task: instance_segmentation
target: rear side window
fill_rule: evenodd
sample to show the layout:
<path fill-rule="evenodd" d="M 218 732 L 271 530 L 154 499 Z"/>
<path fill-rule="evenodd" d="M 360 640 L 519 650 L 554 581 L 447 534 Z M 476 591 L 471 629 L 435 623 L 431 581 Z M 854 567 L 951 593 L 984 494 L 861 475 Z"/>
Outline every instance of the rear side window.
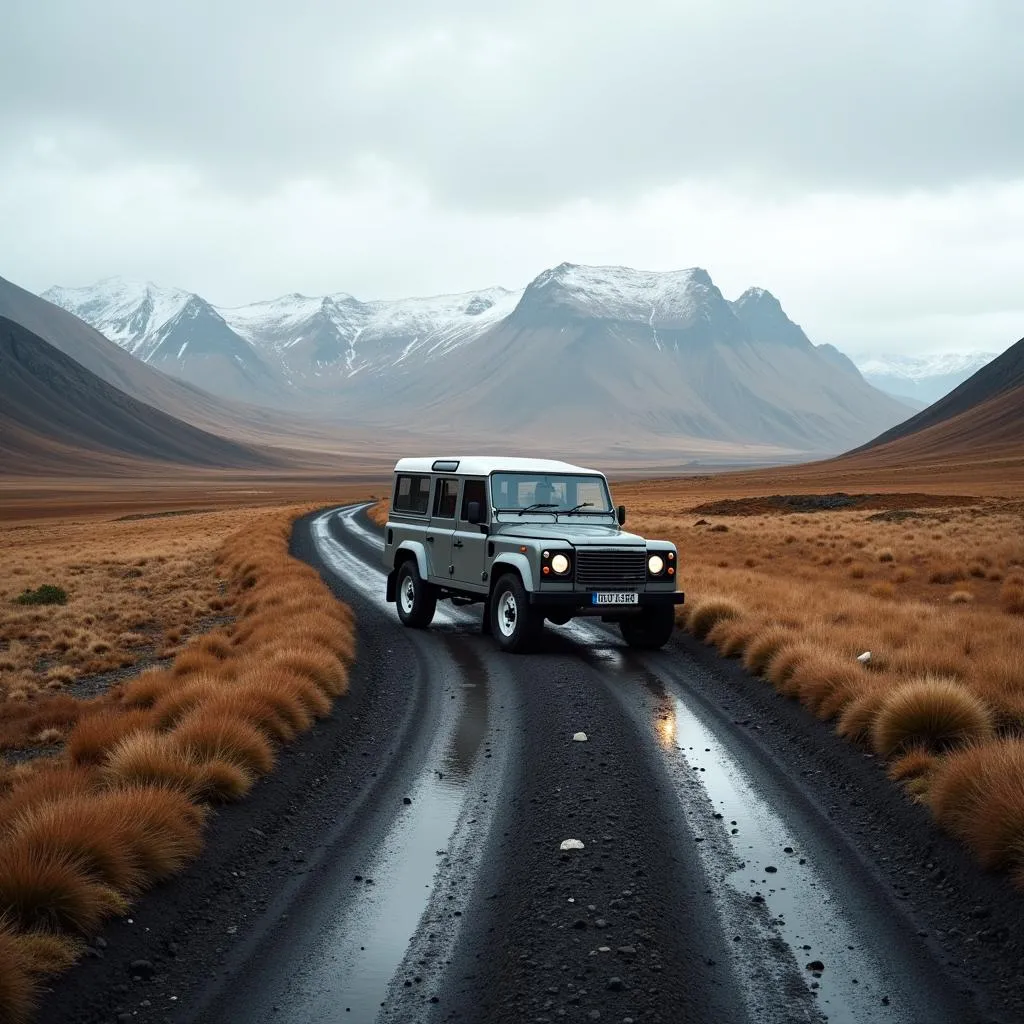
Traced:
<path fill-rule="evenodd" d="M 486 484 L 484 480 L 467 479 L 464 484 L 460 519 L 468 522 L 468 507 L 470 502 L 478 502 L 485 516 L 487 515 L 486 492 Z"/>
<path fill-rule="evenodd" d="M 437 518 L 455 519 L 459 479 L 443 478 L 438 481 L 435 497 L 433 516 Z"/>
<path fill-rule="evenodd" d="M 430 486 L 430 476 L 399 475 L 397 478 L 393 506 L 395 511 L 419 514 L 426 514 L 428 510 Z"/>

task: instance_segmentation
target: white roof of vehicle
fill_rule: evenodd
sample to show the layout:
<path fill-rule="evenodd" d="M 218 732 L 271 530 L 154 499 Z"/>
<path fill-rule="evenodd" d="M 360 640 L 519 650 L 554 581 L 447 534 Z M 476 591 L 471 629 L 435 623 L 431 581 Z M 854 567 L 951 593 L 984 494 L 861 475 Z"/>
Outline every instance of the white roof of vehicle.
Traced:
<path fill-rule="evenodd" d="M 598 471 L 554 460 L 514 457 L 488 456 L 439 456 L 403 458 L 396 463 L 395 472 L 425 473 L 442 472 L 432 468 L 435 462 L 458 462 L 457 474 L 485 476 L 495 472 L 540 472 L 552 474 L 565 473 L 576 473 L 600 475 Z"/>

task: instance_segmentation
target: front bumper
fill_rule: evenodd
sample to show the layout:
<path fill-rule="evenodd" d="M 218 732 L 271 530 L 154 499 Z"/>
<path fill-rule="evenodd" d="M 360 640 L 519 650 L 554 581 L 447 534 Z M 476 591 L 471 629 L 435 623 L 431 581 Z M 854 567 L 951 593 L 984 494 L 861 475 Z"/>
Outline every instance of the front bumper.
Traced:
<path fill-rule="evenodd" d="M 561 610 L 586 609 L 594 613 L 609 614 L 624 613 L 638 608 L 684 604 L 685 594 L 681 592 L 638 592 L 638 605 L 594 605 L 591 592 L 569 592 L 555 593 L 533 592 L 529 595 L 531 606 Z"/>

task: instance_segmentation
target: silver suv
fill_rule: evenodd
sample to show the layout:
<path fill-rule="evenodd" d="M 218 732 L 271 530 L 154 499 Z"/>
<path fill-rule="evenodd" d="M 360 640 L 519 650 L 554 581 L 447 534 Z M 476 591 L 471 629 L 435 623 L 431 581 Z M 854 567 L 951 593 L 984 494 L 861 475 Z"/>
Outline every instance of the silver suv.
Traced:
<path fill-rule="evenodd" d="M 685 599 L 677 590 L 678 556 L 671 542 L 649 540 L 623 531 L 625 507 L 614 508 L 606 478 L 600 472 L 550 460 L 488 457 L 405 458 L 396 463 L 390 515 L 385 530 L 384 563 L 388 571 L 386 600 L 396 602 L 399 617 L 406 626 L 424 629 L 432 621 L 438 599 L 448 599 L 457 605 L 484 604 L 484 627 L 506 651 L 523 652 L 534 646 L 546 619 L 560 626 L 576 616 L 596 616 L 619 625 L 624 640 L 632 647 L 654 649 L 666 644 L 674 629 L 675 607 Z"/>

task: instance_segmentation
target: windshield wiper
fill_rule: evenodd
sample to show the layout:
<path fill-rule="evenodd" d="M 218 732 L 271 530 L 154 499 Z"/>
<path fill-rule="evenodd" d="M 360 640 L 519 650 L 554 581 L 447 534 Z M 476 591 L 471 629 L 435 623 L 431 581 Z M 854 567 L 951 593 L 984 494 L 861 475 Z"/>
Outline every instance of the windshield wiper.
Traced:
<path fill-rule="evenodd" d="M 559 510 L 559 514 L 572 514 L 578 512 L 584 508 L 593 507 L 594 502 L 583 502 L 570 509 L 564 510 Z"/>
<path fill-rule="evenodd" d="M 527 512 L 538 510 L 557 508 L 557 503 L 535 503 L 518 511 L 520 516 Z"/>

